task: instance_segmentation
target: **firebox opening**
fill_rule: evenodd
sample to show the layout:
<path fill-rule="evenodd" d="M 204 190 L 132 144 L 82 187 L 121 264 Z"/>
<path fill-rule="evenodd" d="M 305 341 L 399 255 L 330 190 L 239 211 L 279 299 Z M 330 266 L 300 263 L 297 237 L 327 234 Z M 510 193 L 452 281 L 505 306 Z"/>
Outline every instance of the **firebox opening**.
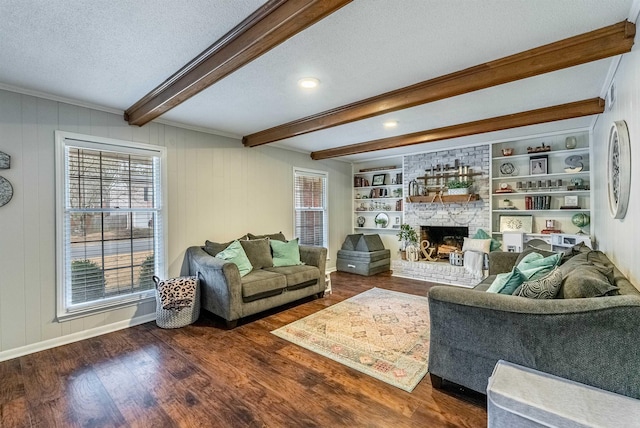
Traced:
<path fill-rule="evenodd" d="M 435 250 L 433 254 L 437 254 L 438 258 L 443 259 L 448 259 L 450 252 L 461 250 L 464 242 L 464 238 L 469 236 L 469 228 L 460 226 L 420 226 L 421 233 L 420 238 L 421 242 L 425 240 L 429 241 L 429 248 L 434 248 Z"/>

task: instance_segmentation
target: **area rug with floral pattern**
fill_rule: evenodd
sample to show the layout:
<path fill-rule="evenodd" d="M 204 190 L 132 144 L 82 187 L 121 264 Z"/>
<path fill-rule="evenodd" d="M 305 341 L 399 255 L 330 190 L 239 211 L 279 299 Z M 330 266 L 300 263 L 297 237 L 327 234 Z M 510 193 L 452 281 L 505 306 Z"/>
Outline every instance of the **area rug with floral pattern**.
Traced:
<path fill-rule="evenodd" d="M 374 288 L 271 332 L 277 336 L 404 390 L 411 392 L 427 372 L 429 343 L 429 323 L 428 298 L 384 289 Z"/>

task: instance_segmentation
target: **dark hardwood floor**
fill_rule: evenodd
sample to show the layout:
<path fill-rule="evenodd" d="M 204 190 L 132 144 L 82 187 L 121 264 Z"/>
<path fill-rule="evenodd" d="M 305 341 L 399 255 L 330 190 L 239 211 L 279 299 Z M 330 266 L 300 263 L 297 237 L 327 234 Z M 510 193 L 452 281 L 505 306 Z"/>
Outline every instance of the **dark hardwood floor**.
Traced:
<path fill-rule="evenodd" d="M 460 391 L 452 385 L 443 390 L 432 389 L 428 374 L 410 394 L 272 335 L 270 331 L 373 287 L 424 295 L 432 284 L 397 278 L 384 274 L 369 278 L 337 272 L 332 274 L 333 294 L 321 299 L 309 299 L 242 321 L 234 330 L 225 330 L 223 321 L 205 312 L 193 326 L 165 331 L 150 323 L 18 358 L 0 363 L 0 427 L 130 426 L 135 427 L 478 427 L 486 426 L 486 399 L 481 395 Z"/>

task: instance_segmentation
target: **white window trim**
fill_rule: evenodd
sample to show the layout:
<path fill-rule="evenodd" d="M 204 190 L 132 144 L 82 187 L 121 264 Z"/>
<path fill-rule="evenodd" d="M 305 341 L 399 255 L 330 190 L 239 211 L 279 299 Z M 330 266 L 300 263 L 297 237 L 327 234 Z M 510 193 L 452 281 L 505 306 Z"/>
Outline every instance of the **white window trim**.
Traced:
<path fill-rule="evenodd" d="M 91 302 L 75 305 L 71 311 L 67 306 L 65 300 L 65 253 L 66 245 L 64 233 L 64 224 L 66 199 L 65 184 L 66 171 L 65 162 L 65 150 L 68 141 L 80 141 L 83 147 L 106 150 L 111 146 L 114 151 L 148 155 L 152 152 L 160 156 L 161 204 L 159 210 L 162 216 L 161 229 L 162 237 L 161 254 L 161 270 L 160 275 L 167 277 L 168 220 L 167 197 L 167 151 L 165 147 L 142 143 L 74 133 L 55 130 L 55 166 L 56 234 L 56 289 L 57 303 L 56 307 L 57 321 L 65 321 L 115 309 L 121 307 L 130 306 L 155 299 L 155 290 L 148 290 L 104 299 L 98 302 Z M 155 248 L 156 253 L 160 250 Z"/>
<path fill-rule="evenodd" d="M 293 215 L 293 228 L 294 234 L 296 229 L 296 221 L 295 223 L 296 213 L 295 198 L 296 194 L 295 183 L 296 173 L 304 173 L 312 175 L 318 175 L 326 179 L 325 197 L 325 201 L 324 205 L 325 209 L 326 224 L 323 233 L 323 239 L 325 248 L 329 249 L 329 173 L 326 171 L 303 168 L 297 167 L 293 167 Z"/>

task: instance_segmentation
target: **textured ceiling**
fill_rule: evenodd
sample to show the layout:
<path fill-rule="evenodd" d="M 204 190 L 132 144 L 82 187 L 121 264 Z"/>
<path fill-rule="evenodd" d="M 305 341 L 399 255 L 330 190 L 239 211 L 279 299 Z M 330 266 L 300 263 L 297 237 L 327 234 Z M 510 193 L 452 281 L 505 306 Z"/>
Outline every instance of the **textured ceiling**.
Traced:
<path fill-rule="evenodd" d="M 633 0 L 356 0 L 164 115 L 163 119 L 240 136 L 395 89 L 629 19 Z M 0 0 L 0 84 L 46 93 L 124 111 L 264 3 L 258 0 L 190 0 L 186 3 L 166 0 L 117 0 L 106 2 L 87 0 Z M 313 133 L 273 143 L 278 146 L 308 152 L 600 96 L 613 59 L 608 59 Z M 350 161 L 429 149 L 445 145 L 502 139 L 551 131 L 589 127 L 593 119 L 583 118 L 437 143 L 346 157 Z M 295 86 L 298 78 L 315 75 L 322 83 L 316 90 L 302 91 Z M 400 122 L 392 132 L 380 126 L 388 117 Z"/>

